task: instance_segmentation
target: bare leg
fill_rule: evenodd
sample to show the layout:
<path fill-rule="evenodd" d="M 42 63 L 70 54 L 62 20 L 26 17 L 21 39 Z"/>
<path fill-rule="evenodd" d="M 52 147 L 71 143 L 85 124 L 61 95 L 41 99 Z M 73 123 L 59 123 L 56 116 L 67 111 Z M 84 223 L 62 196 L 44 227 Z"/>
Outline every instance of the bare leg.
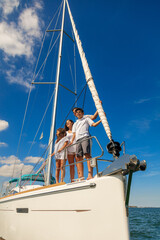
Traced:
<path fill-rule="evenodd" d="M 55 173 L 56 177 L 56 183 L 59 183 L 59 179 L 60 167 L 60 160 L 58 158 L 56 161 L 56 175 Z"/>
<path fill-rule="evenodd" d="M 92 177 L 93 179 L 93 169 L 90 164 L 90 161 L 87 161 L 88 171 L 88 176 L 87 180 L 91 179 Z M 90 159 L 92 157 L 88 154 L 85 154 L 86 159 Z"/>
<path fill-rule="evenodd" d="M 75 171 L 75 166 L 74 165 L 70 165 L 70 174 L 71 182 L 73 182 Z M 74 162 L 75 155 L 68 155 L 68 160 L 69 164 L 75 163 Z"/>
<path fill-rule="evenodd" d="M 61 172 L 61 182 L 63 182 L 65 175 L 65 168 L 63 167 L 65 164 L 65 160 L 61 160 L 60 164 Z"/>
<path fill-rule="evenodd" d="M 83 176 L 83 163 L 81 162 L 82 163 L 77 163 L 77 164 L 78 178 L 82 178 Z M 83 159 L 83 157 L 76 157 L 76 162 L 82 161 Z"/>

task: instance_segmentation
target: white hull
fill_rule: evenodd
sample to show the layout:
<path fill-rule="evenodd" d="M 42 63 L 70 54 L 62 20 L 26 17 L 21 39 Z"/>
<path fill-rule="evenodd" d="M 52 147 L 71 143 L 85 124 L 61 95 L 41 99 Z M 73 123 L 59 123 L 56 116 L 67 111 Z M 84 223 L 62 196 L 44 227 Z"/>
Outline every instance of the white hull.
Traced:
<path fill-rule="evenodd" d="M 54 239 L 55 240 L 88 240 L 90 239 L 95 240 L 99 239 L 112 240 L 129 240 L 128 218 L 126 214 L 125 201 L 124 181 L 121 174 L 117 174 L 117 175 L 95 178 L 89 181 L 85 181 L 71 184 L 67 184 L 55 186 L 44 187 L 38 190 L 29 191 L 12 196 L 8 196 L 0 199 L 0 236 L 6 240 L 26 240 L 30 239 L 39 240 L 43 239 L 48 240 Z M 17 213 L 17 208 L 21 211 L 28 209 L 28 213 Z"/>

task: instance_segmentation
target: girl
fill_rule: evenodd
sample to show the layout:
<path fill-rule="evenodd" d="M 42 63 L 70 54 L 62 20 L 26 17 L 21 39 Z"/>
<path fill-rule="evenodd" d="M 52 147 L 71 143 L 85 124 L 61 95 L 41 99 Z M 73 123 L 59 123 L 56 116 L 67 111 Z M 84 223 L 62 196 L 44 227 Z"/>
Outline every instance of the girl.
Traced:
<path fill-rule="evenodd" d="M 67 120 L 65 124 L 65 128 L 67 135 L 69 143 L 72 139 L 73 135 L 72 131 L 72 127 L 74 123 L 72 120 Z M 72 146 L 67 148 L 67 156 L 69 164 L 75 163 L 74 162 L 76 147 L 76 145 Z M 70 174 L 71 182 L 75 181 L 74 180 L 75 169 L 75 165 L 70 165 Z"/>
<path fill-rule="evenodd" d="M 65 171 L 64 167 L 63 167 L 66 161 L 65 151 L 64 150 L 68 143 L 68 136 L 67 138 L 65 129 L 61 128 L 59 128 L 56 133 L 57 139 L 55 143 L 54 150 L 54 151 L 51 155 L 51 157 L 55 155 L 56 165 L 56 183 L 59 183 L 59 179 L 60 169 L 61 171 L 61 181 L 62 183 L 65 176 Z"/>

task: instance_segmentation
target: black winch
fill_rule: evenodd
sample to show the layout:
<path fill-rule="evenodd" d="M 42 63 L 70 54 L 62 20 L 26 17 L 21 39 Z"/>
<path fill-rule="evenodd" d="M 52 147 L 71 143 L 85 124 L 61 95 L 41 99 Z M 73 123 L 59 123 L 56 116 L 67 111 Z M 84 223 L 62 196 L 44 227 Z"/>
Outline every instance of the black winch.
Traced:
<path fill-rule="evenodd" d="M 122 149 L 119 142 L 114 142 L 114 140 L 113 140 L 108 144 L 107 145 L 107 149 L 110 154 L 113 154 L 114 157 L 117 158 L 120 156 L 120 152 Z"/>

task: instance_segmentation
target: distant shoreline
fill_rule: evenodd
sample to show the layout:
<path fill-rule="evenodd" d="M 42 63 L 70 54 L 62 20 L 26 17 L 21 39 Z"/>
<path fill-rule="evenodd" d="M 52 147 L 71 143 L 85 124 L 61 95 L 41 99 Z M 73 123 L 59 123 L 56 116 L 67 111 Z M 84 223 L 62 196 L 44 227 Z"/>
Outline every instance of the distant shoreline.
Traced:
<path fill-rule="evenodd" d="M 129 208 L 160 208 L 160 207 L 149 207 L 137 206 L 129 206 Z"/>

